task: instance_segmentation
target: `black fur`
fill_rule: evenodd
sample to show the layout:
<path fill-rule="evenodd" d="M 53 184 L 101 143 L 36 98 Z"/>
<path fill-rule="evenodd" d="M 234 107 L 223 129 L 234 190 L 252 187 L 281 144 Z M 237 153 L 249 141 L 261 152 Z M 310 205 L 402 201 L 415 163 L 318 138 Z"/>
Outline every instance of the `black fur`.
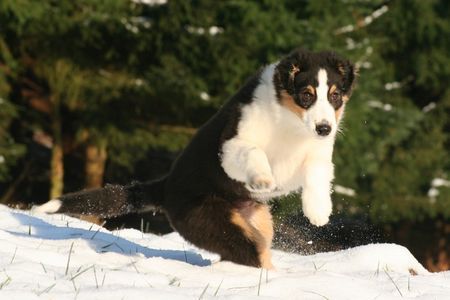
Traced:
<path fill-rule="evenodd" d="M 107 217 L 143 211 L 156 206 L 165 213 L 173 227 L 187 240 L 200 247 L 220 254 L 223 259 L 238 263 L 257 267 L 261 266 L 257 241 L 232 221 L 232 215 L 244 202 L 255 201 L 243 184 L 229 178 L 221 166 L 221 145 L 236 135 L 242 106 L 252 102 L 254 92 L 260 81 L 261 71 L 258 71 L 207 123 L 200 128 L 187 147 L 175 161 L 168 175 L 161 180 L 145 183 L 136 183 L 126 186 L 108 185 L 104 188 L 64 195 L 60 198 L 64 204 L 58 212 L 77 214 L 94 214 Z M 341 60 L 333 54 L 324 52 L 317 54 L 297 50 L 281 61 L 276 70 L 274 81 L 276 92 L 284 90 L 298 98 L 298 87 L 315 77 L 309 75 L 320 66 L 333 69 L 335 73 L 345 69 L 346 75 L 340 86 L 342 91 L 348 91 L 351 85 L 353 72 L 349 63 Z M 296 74 L 291 73 L 294 67 L 300 69 Z"/>
<path fill-rule="evenodd" d="M 251 102 L 254 90 L 259 84 L 260 71 L 255 76 L 251 77 L 235 96 L 203 126 L 198 131 L 189 144 L 175 161 L 168 175 L 161 180 L 145 183 L 134 183 L 128 186 L 108 185 L 99 189 L 82 191 L 61 196 L 62 205 L 58 212 L 79 215 L 87 214 L 108 217 L 143 211 L 151 207 L 162 210 L 168 218 L 173 228 L 189 241 L 200 247 L 220 254 L 223 259 L 242 264 L 259 267 L 260 263 L 255 243 L 245 236 L 241 229 L 231 222 L 231 212 L 242 201 L 250 200 L 250 194 L 243 184 L 229 178 L 224 171 L 220 164 L 220 144 L 236 135 L 237 127 L 240 117 L 240 106 Z"/>
<path fill-rule="evenodd" d="M 163 197 L 159 196 L 164 194 L 164 189 L 166 178 L 162 179 L 143 183 L 137 182 L 125 186 L 108 184 L 103 188 L 80 191 L 80 192 L 66 194 L 58 198 L 63 202 L 58 212 L 82 215 L 94 215 L 107 218 L 123 215 L 135 212 L 141 212 L 149 210 L 156 210 L 162 205 Z"/>
<path fill-rule="evenodd" d="M 328 79 L 329 85 L 335 84 L 341 93 L 341 97 L 344 96 L 350 97 L 355 80 L 355 75 L 356 71 L 353 65 L 347 60 L 340 57 L 335 52 L 321 52 L 315 53 L 304 50 L 295 50 L 279 63 L 276 69 L 276 73 L 274 79 L 278 98 L 280 99 L 280 92 L 284 90 L 291 95 L 298 105 L 306 109 L 314 104 L 315 99 L 308 99 L 303 90 L 309 85 L 313 87 L 317 87 L 318 83 L 315 76 L 320 68 L 326 69 L 329 77 Z M 343 106 L 341 101 L 336 103 L 331 103 L 336 110 Z"/>

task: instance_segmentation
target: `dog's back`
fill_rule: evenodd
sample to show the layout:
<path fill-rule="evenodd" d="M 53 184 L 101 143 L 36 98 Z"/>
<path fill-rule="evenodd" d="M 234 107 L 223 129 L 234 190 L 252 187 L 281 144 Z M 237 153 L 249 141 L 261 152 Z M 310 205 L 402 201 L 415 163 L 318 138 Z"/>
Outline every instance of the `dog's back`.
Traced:
<path fill-rule="evenodd" d="M 269 207 L 264 202 L 275 197 L 302 190 L 303 211 L 312 223 L 319 226 L 327 223 L 331 210 L 330 190 L 333 177 L 333 165 L 331 161 L 334 140 L 345 105 L 351 94 L 355 71 L 350 63 L 329 52 L 317 53 L 296 50 L 279 62 L 261 69 L 199 130 L 190 143 L 174 163 L 168 175 L 160 180 L 146 183 L 137 183 L 127 186 L 108 186 L 104 188 L 65 195 L 41 207 L 42 211 L 80 214 L 105 212 L 109 216 L 155 209 L 164 211 L 172 225 L 185 239 L 198 246 L 220 254 L 222 259 L 257 267 L 271 268 L 270 249 L 273 235 L 272 220 Z"/>

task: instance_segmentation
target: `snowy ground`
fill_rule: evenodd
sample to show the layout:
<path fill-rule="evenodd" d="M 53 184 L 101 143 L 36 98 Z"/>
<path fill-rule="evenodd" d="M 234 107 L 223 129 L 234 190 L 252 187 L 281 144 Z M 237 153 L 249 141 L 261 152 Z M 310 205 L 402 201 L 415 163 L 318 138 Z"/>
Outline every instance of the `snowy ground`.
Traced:
<path fill-rule="evenodd" d="M 218 262 L 218 256 L 198 249 L 187 243 L 176 233 L 163 236 L 144 234 L 136 230 L 126 229 L 112 232 L 92 224 L 62 215 L 31 214 L 26 211 L 13 210 L 0 205 L 0 299 L 152 299 L 206 299 L 210 298 L 245 299 L 260 298 L 275 299 L 397 299 L 401 298 L 426 299 L 450 299 L 450 272 L 429 273 L 422 267 L 406 248 L 391 244 L 380 244 L 357 247 L 346 251 L 323 253 L 310 256 L 302 256 L 274 250 L 274 264 L 277 270 L 269 271 L 237 265 L 229 262 Z"/>

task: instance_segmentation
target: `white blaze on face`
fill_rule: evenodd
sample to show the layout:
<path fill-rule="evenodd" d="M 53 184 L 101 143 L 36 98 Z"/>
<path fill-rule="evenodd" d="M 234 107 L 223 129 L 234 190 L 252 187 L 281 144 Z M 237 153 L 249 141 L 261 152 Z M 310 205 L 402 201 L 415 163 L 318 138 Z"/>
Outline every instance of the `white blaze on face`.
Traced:
<path fill-rule="evenodd" d="M 331 130 L 330 137 L 334 134 L 336 130 L 336 125 L 335 112 L 333 108 L 328 100 L 328 92 L 329 90 L 327 73 L 325 69 L 319 69 L 317 76 L 318 84 L 316 91 L 316 97 L 317 95 L 316 103 L 312 107 L 307 110 L 306 115 L 306 122 L 309 129 L 316 134 L 316 126 L 320 124 L 327 124 L 331 126 Z"/>
<path fill-rule="evenodd" d="M 317 77 L 318 81 L 318 86 L 316 89 L 318 105 L 321 102 L 327 102 L 328 104 L 328 89 L 329 89 L 327 81 L 328 81 L 327 71 L 323 69 L 319 69 Z"/>

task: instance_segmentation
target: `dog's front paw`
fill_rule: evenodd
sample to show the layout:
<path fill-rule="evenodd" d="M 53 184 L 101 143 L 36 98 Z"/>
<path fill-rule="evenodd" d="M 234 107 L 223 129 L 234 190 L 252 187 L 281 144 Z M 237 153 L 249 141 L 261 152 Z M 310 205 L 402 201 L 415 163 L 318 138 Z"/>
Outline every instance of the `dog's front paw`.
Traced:
<path fill-rule="evenodd" d="M 332 204 L 331 199 L 329 195 L 323 195 L 305 192 L 304 192 L 302 196 L 303 200 L 303 213 L 313 225 L 318 226 L 323 226 L 329 222 L 329 218 L 332 212 Z"/>
<path fill-rule="evenodd" d="M 323 214 L 313 213 L 305 213 L 306 216 L 310 222 L 312 224 L 319 227 L 325 225 L 329 222 L 329 217 L 331 213 L 329 214 L 321 213 Z"/>
<path fill-rule="evenodd" d="M 257 193 L 268 192 L 273 191 L 275 188 L 275 181 L 272 175 L 268 174 L 256 174 L 258 175 L 251 176 L 248 180 L 247 185 L 247 189 L 253 192 L 259 192 Z"/>

